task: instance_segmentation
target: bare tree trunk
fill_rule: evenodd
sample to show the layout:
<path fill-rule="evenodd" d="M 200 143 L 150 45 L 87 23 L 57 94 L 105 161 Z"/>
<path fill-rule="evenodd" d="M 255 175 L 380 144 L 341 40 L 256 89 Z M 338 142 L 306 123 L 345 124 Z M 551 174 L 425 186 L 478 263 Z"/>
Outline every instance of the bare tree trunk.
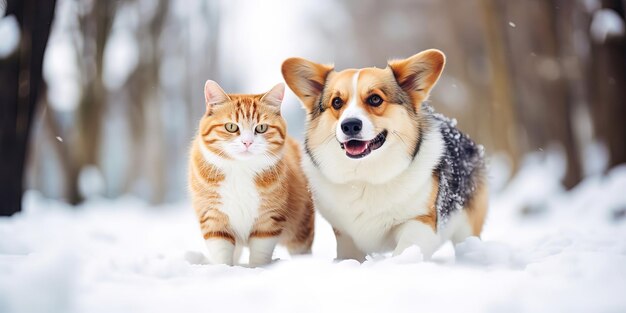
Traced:
<path fill-rule="evenodd" d="M 626 109 L 624 85 L 626 87 L 626 40 L 623 36 L 608 36 L 603 42 L 595 42 L 592 46 L 592 62 L 591 66 L 593 79 L 592 84 L 592 111 L 597 135 L 607 146 L 609 153 L 609 163 L 610 167 L 626 162 L 626 124 L 624 120 Z M 624 2 L 617 0 L 603 0 L 602 4 L 603 8 L 614 10 L 624 21 Z"/>
<path fill-rule="evenodd" d="M 131 168 L 125 180 L 126 189 L 131 187 L 133 181 L 140 175 L 142 169 L 151 186 L 149 198 L 152 203 L 160 203 L 164 201 L 167 185 L 167 142 L 163 140 L 164 135 L 164 127 L 161 116 L 162 104 L 159 98 L 159 88 L 154 88 L 160 84 L 159 75 L 162 54 L 159 47 L 159 41 L 167 15 L 169 3 L 164 0 L 159 0 L 155 16 L 139 29 L 138 39 L 140 38 L 139 47 L 140 53 L 144 58 L 130 78 L 128 83 L 133 87 L 130 91 L 130 97 L 132 104 L 129 121 L 131 130 L 134 150 L 131 154 Z"/>
<path fill-rule="evenodd" d="M 69 162 L 63 162 L 66 179 L 66 197 L 68 202 L 72 204 L 79 204 L 83 199 L 78 189 L 79 185 L 78 179 L 82 168 L 87 165 L 97 166 L 101 137 L 102 120 L 107 99 L 106 92 L 102 78 L 105 46 L 109 36 L 115 12 L 115 2 L 109 1 L 96 1 L 90 13 L 80 18 L 80 28 L 84 43 L 82 52 L 77 53 L 78 62 L 81 66 L 85 84 L 77 112 L 78 120 L 76 134 L 77 141 L 65 155 L 69 158 Z M 95 64 L 95 69 L 89 68 L 90 64 Z"/>
<path fill-rule="evenodd" d="M 24 185 L 24 169 L 30 132 L 40 92 L 44 87 L 42 76 L 43 58 L 54 14 L 56 1 L 14 0 L 8 0 L 6 14 L 15 16 L 20 27 L 21 37 L 19 46 L 16 52 L 4 59 L 0 59 L 0 198 L 0 215 L 10 215 L 21 210 L 21 201 Z"/>
<path fill-rule="evenodd" d="M 512 167 L 515 172 L 519 165 L 520 147 L 518 140 L 517 131 L 518 125 L 515 118 L 514 111 L 514 101 L 511 82 L 512 74 L 509 68 L 509 64 L 506 53 L 506 44 L 501 30 L 505 23 L 498 18 L 499 11 L 494 0 L 483 0 L 484 19 L 486 24 L 487 49 L 487 53 L 489 57 L 492 74 L 493 85 L 491 89 L 492 92 L 491 109 L 493 116 L 491 125 L 494 145 L 508 152 L 511 158 Z"/>
<path fill-rule="evenodd" d="M 575 186 L 580 180 L 582 175 L 580 153 L 574 135 L 572 121 L 572 99 L 570 95 L 568 82 L 564 77 L 564 72 L 561 60 L 564 39 L 558 34 L 557 19 L 562 14 L 554 1 L 498 1 L 502 12 L 499 24 L 492 25 L 489 29 L 505 29 L 507 34 L 507 45 L 498 50 L 506 51 L 506 57 L 511 69 L 510 76 L 516 101 L 516 112 L 521 122 L 519 127 L 522 131 L 521 142 L 525 150 L 541 149 L 553 143 L 561 143 L 564 150 L 567 166 L 563 183 L 568 188 Z M 499 77 L 493 77 L 494 83 L 499 81 Z M 506 129 L 506 125 L 502 125 L 502 129 Z"/>
<path fill-rule="evenodd" d="M 44 131 L 48 137 L 50 143 L 52 143 L 51 147 L 58 157 L 62 167 L 65 171 L 65 176 L 64 195 L 67 201 L 71 201 L 76 199 L 80 199 L 79 187 L 77 178 L 80 170 L 80 165 L 75 162 L 71 153 L 65 145 L 58 144 L 56 141 L 56 134 L 62 134 L 61 129 L 47 101 L 42 101 L 43 107 L 41 111 L 43 115 L 43 125 Z"/>
<path fill-rule="evenodd" d="M 550 101 L 547 104 L 549 108 L 550 117 L 548 126 L 553 139 L 561 143 L 565 151 L 567 164 L 565 176 L 563 179 L 563 183 L 566 188 L 570 189 L 577 185 L 582 179 L 582 166 L 579 147 L 575 137 L 573 121 L 574 101 L 571 89 L 575 88 L 568 80 L 567 73 L 563 64 L 563 60 L 567 58 L 567 37 L 572 34 L 566 29 L 560 29 L 565 32 L 559 32 L 560 27 L 571 27 L 570 16 L 566 7 L 559 6 L 559 0 L 553 0 L 544 4 L 545 12 L 548 13 L 547 18 L 551 27 L 547 33 L 548 41 L 554 44 L 548 45 L 549 49 L 549 57 L 554 58 L 559 66 L 559 79 L 551 83 L 548 82 L 550 88 L 548 94 L 552 96 Z M 559 25 L 559 22 L 564 19 L 568 21 L 567 25 Z"/>

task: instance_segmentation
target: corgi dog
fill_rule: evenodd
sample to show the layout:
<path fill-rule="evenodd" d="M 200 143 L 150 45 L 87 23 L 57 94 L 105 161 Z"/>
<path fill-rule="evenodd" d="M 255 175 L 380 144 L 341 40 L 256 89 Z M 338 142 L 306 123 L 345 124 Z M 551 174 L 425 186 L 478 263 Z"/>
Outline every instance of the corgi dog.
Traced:
<path fill-rule="evenodd" d="M 334 227 L 337 243 L 337 258 L 364 261 L 367 254 L 393 251 L 394 257 L 415 244 L 427 260 L 447 239 L 457 243 L 470 236 L 480 236 L 487 210 L 488 195 L 482 146 L 477 145 L 455 127 L 455 122 L 435 112 L 425 102 L 441 74 L 445 63 L 445 55 L 440 51 L 431 48 L 406 59 L 390 61 L 385 69 L 373 68 L 335 70 L 332 66 L 315 63 L 301 58 L 291 58 L 284 61 L 282 71 L 285 81 L 301 101 L 307 113 L 307 127 L 304 144 L 306 155 L 303 159 L 303 169 L 309 180 L 316 209 Z"/>

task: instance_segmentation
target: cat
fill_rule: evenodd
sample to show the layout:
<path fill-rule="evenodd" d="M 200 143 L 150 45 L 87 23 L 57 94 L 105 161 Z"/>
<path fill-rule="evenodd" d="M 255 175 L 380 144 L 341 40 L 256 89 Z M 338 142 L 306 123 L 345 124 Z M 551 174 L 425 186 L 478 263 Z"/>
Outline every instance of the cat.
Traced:
<path fill-rule="evenodd" d="M 281 82 L 265 94 L 253 95 L 226 94 L 216 82 L 208 80 L 204 88 L 206 111 L 199 124 L 199 129 L 190 149 L 189 172 L 188 180 L 192 204 L 199 220 L 201 231 L 208 249 L 208 259 L 211 264 L 235 265 L 244 244 L 250 249 L 249 266 L 257 266 L 267 264 L 272 261 L 272 254 L 277 243 L 283 244 L 291 254 L 310 253 L 314 234 L 314 208 L 308 184 L 300 166 L 301 156 L 299 144 L 287 135 L 286 124 L 280 112 L 285 86 Z"/>

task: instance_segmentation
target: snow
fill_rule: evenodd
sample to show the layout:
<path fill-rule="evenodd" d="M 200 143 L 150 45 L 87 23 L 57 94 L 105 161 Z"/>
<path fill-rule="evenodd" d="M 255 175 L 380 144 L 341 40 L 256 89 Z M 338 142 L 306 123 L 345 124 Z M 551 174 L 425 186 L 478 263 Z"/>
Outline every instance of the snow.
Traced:
<path fill-rule="evenodd" d="M 518 175 L 491 197 L 491 206 L 482 241 L 472 237 L 457 246 L 456 254 L 449 243 L 436 253 L 432 262 L 423 262 L 418 247 L 409 248 L 402 256 L 373 255 L 363 265 L 353 260 L 333 262 L 335 246 L 330 226 L 318 218 L 313 255 L 290 259 L 282 248 L 274 256 L 282 260 L 263 268 L 231 267 L 205 264 L 204 247 L 193 211 L 188 203 L 152 207 L 139 199 L 125 198 L 106 200 L 94 196 L 78 209 L 45 199 L 33 191 L 26 195 L 24 212 L 0 220 L 0 312 L 251 312 L 324 312 L 328 311 L 359 312 L 624 312 L 626 308 L 626 216 L 626 165 L 612 169 L 607 175 L 590 176 L 572 191 L 566 193 L 557 181 L 564 173 L 561 155 L 549 150 L 544 153 L 537 153 L 526 158 Z M 499 181 L 503 174 L 493 174 Z"/>
<path fill-rule="evenodd" d="M 13 15 L 5 16 L 3 17 L 0 13 L 0 38 L 2 38 L 0 41 L 0 59 L 6 57 L 10 55 L 15 51 L 18 46 L 20 38 L 20 32 L 19 25 L 15 16 Z"/>
<path fill-rule="evenodd" d="M 601 9 L 594 12 L 590 28 L 590 32 L 592 37 L 596 42 L 601 43 L 605 42 L 607 38 L 612 37 L 618 37 L 624 35 L 625 28 L 624 21 L 617 12 L 611 9 Z"/>

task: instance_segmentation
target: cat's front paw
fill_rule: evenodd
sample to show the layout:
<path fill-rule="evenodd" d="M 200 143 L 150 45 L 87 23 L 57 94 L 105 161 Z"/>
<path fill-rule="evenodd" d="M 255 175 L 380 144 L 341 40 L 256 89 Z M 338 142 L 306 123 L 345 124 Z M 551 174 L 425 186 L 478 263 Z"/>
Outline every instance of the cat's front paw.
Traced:
<path fill-rule="evenodd" d="M 231 266 L 234 264 L 234 244 L 227 240 L 221 239 L 207 239 L 206 244 L 208 249 L 208 253 L 207 258 L 210 264 L 225 264 Z"/>

